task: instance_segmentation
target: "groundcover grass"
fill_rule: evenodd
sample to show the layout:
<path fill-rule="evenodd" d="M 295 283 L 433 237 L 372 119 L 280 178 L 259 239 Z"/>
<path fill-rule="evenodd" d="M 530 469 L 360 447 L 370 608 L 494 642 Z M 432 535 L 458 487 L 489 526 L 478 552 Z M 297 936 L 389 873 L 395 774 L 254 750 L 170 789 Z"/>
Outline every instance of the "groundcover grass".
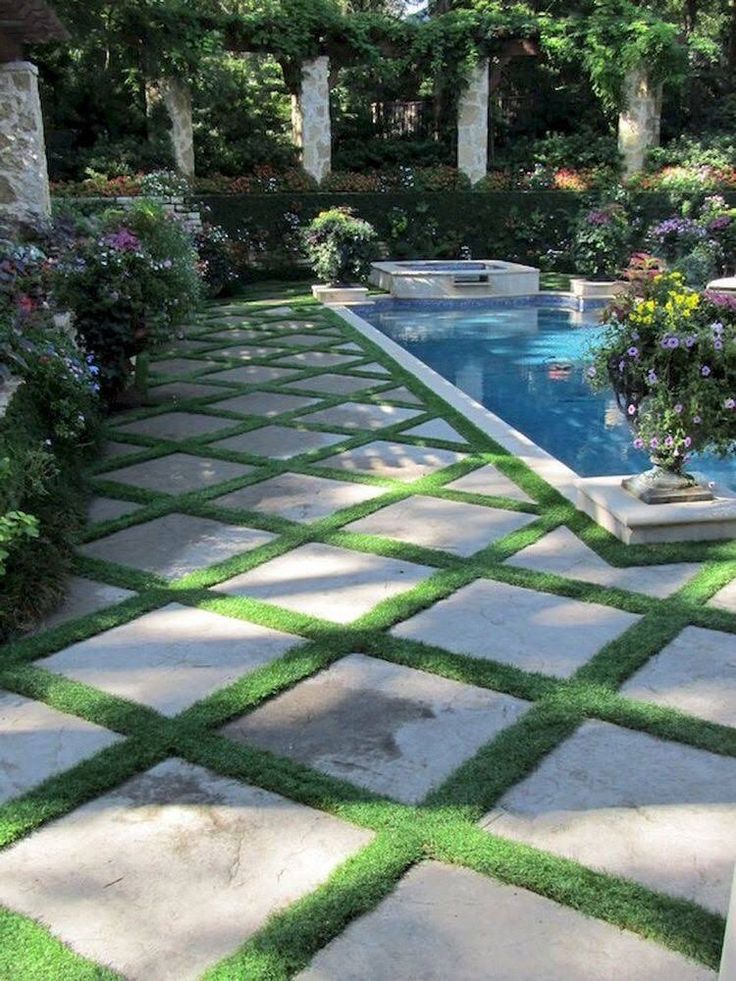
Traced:
<path fill-rule="evenodd" d="M 174 581 L 111 562 L 78 555 L 76 572 L 137 593 L 120 604 L 8 645 L 0 655 L 0 686 L 121 733 L 126 739 L 0 807 L 0 846 L 6 846 L 168 757 L 176 756 L 229 777 L 256 785 L 374 831 L 375 840 L 337 869 L 323 886 L 276 915 L 238 950 L 205 975 L 213 980 L 290 978 L 354 918 L 374 908 L 413 864 L 427 858 L 458 864 L 535 892 L 656 941 L 709 966 L 717 967 L 724 925 L 722 918 L 698 906 L 481 830 L 476 823 L 507 790 L 527 775 L 586 719 L 598 719 L 726 756 L 736 757 L 736 730 L 679 712 L 621 696 L 618 687 L 689 624 L 736 634 L 736 615 L 706 606 L 708 600 L 736 576 L 736 542 L 625 547 L 591 522 L 549 486 L 339 319 L 290 288 L 261 287 L 244 298 L 210 306 L 186 335 L 202 346 L 168 355 L 192 362 L 192 370 L 164 376 L 151 363 L 152 396 L 159 385 L 189 381 L 211 385 L 213 394 L 142 408 L 110 424 L 110 439 L 130 444 L 131 454 L 101 460 L 92 479 L 98 492 L 143 505 L 132 513 L 88 527 L 81 540 L 86 542 L 173 512 L 266 530 L 277 536 L 265 545 Z M 534 707 L 478 752 L 416 806 L 404 805 L 265 751 L 228 741 L 217 728 L 355 652 L 529 700 Z M 284 656 L 225 687 L 172 718 L 44 670 L 35 660 L 174 601 L 272 627 L 304 641 Z M 390 628 L 470 583 L 486 578 L 634 613 L 641 618 L 565 681 L 389 635 Z M 435 570 L 427 579 L 344 626 L 253 599 L 212 592 L 212 586 L 307 543 L 327 543 L 425 565 Z M 468 557 L 344 530 L 349 523 L 416 494 L 530 514 L 531 523 Z M 702 563 L 698 573 L 667 600 L 504 565 L 506 558 L 564 525 L 611 565 L 622 567 L 689 561 Z M 254 391 L 293 392 L 288 379 L 254 384 L 225 383 L 210 374 L 243 364 L 234 346 L 264 347 L 248 364 L 282 366 L 292 360 L 279 348 L 284 320 L 304 320 L 319 352 L 334 353 L 356 342 L 355 360 L 335 366 L 294 368 L 300 394 L 313 392 L 321 403 L 270 418 L 246 417 L 218 407 L 217 400 Z M 381 488 L 381 496 L 304 525 L 255 510 L 225 508 L 215 500 L 230 491 L 288 472 L 332 477 Z M 41 926 L 9 911 L 0 913 L 0 979 L 109 979 L 116 975 L 73 954 Z M 454 450 L 466 456 L 453 466 L 410 483 L 321 466 L 319 461 L 378 439 Z M 173 495 L 116 483 L 110 474 L 121 467 L 174 453 L 254 465 L 256 470 L 206 489 Z M 342 442 L 283 461 L 217 448 L 211 442 L 273 423 L 344 433 Z M 310 424 L 310 413 L 351 400 L 362 403 L 385 401 L 418 409 L 419 415 L 373 433 Z M 225 429 L 196 438 L 167 440 L 115 430 L 121 424 L 173 411 L 201 413 L 233 423 Z M 453 479 L 490 463 L 526 491 L 532 502 L 460 492 L 446 487 Z M 364 376 L 369 387 L 355 395 L 326 395 L 309 384 L 322 373 Z M 405 431 L 437 417 L 447 420 L 466 442 L 422 440 Z M 254 338 L 226 337 L 232 331 L 253 331 Z M 390 374 L 375 373 L 376 364 L 388 366 Z"/>

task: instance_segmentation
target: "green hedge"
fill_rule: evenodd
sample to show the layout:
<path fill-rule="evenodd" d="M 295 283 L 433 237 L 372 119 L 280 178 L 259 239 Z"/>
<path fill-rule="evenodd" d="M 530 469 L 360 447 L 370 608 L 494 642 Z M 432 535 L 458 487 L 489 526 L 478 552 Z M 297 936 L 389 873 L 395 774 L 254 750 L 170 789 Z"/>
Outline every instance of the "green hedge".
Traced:
<path fill-rule="evenodd" d="M 338 205 L 352 207 L 360 216 L 373 223 L 394 257 L 436 258 L 456 257 L 463 245 L 477 258 L 491 257 L 527 262 L 549 269 L 569 271 L 573 268 L 569 255 L 572 226 L 581 208 L 588 206 L 589 194 L 555 191 L 439 192 L 396 191 L 383 193 L 315 192 L 290 192 L 201 197 L 201 203 L 209 210 L 211 218 L 233 235 L 245 235 L 263 248 L 260 264 L 272 272 L 282 273 L 294 264 L 294 221 L 287 216 L 296 214 L 302 227 L 321 210 Z M 666 217 L 676 211 L 667 194 L 641 193 L 634 197 L 634 223 L 643 228 L 656 219 Z M 397 234 L 396 223 L 400 211 L 406 215 L 407 231 Z"/>
<path fill-rule="evenodd" d="M 9 460 L 9 467 L 0 486 L 0 515 L 15 509 L 30 514 L 39 519 L 39 535 L 35 538 L 22 538 L 10 545 L 5 575 L 0 578 L 0 643 L 19 630 L 24 629 L 53 608 L 63 593 L 64 581 L 70 567 L 73 539 L 84 522 L 86 491 L 81 474 L 83 451 L 73 448 L 65 455 L 52 451 L 48 442 L 50 435 L 47 425 L 36 404 L 30 384 L 24 384 L 14 395 L 0 424 L 0 460 Z"/>

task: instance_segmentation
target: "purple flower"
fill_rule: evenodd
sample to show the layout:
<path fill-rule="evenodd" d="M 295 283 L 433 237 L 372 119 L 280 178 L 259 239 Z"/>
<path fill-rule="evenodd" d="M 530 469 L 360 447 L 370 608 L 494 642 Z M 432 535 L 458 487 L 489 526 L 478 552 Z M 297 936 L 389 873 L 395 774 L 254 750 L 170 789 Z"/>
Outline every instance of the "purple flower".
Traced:
<path fill-rule="evenodd" d="M 650 443 L 649 444 L 651 448 L 657 448 L 659 445 L 659 441 L 657 437 L 654 437 L 650 439 Z"/>
<path fill-rule="evenodd" d="M 679 338 L 675 336 L 671 336 L 668 341 L 668 345 L 667 345 L 670 349 L 674 349 L 679 347 Z"/>
<path fill-rule="evenodd" d="M 685 447 L 690 447 L 692 443 L 692 438 L 689 436 L 685 436 L 684 441 L 683 440 Z"/>
<path fill-rule="evenodd" d="M 138 237 L 126 227 L 121 227 L 118 231 L 104 236 L 103 241 L 104 245 L 117 251 L 126 252 L 135 251 L 140 248 L 140 241 Z"/>
<path fill-rule="evenodd" d="M 717 339 L 714 339 L 714 349 L 719 350 L 723 349 L 723 343 L 719 338 L 715 338 Z"/>
<path fill-rule="evenodd" d="M 587 375 L 592 378 L 596 376 L 597 372 L 597 370 L 594 365 L 587 368 Z"/>
<path fill-rule="evenodd" d="M 643 449 L 644 445 L 644 440 L 640 437 L 636 437 L 633 441 L 633 446 L 637 449 Z"/>
<path fill-rule="evenodd" d="M 636 413 L 637 409 L 636 410 L 636 405 L 632 404 L 629 404 L 627 411 L 629 415 L 633 415 Z"/>
<path fill-rule="evenodd" d="M 674 411 L 678 414 L 682 413 L 683 409 L 683 408 L 682 404 L 677 403 L 674 407 Z"/>
<path fill-rule="evenodd" d="M 710 326 L 714 334 L 719 335 L 723 332 L 724 327 L 721 322 L 715 322 Z"/>
<path fill-rule="evenodd" d="M 695 424 L 699 424 L 703 421 L 699 415 L 695 415 L 693 418 L 693 423 Z"/>
<path fill-rule="evenodd" d="M 586 219 L 589 224 L 598 226 L 610 224 L 612 219 L 610 213 L 602 209 L 597 210 L 591 210 L 587 215 Z"/>
<path fill-rule="evenodd" d="M 707 365 L 703 365 L 701 368 L 701 372 L 700 372 L 703 377 L 708 377 L 711 373 L 711 368 Z"/>
<path fill-rule="evenodd" d="M 688 348 L 692 348 L 695 343 L 697 339 L 696 335 L 690 335 L 686 338 L 685 343 Z"/>
<path fill-rule="evenodd" d="M 670 447 L 674 446 L 674 440 L 672 436 L 668 435 L 665 440 L 665 446 Z"/>
<path fill-rule="evenodd" d="M 639 353 L 638 348 L 634 346 L 633 346 L 628 349 L 628 355 L 633 358 L 637 358 Z"/>
<path fill-rule="evenodd" d="M 725 310 L 736 311 L 736 294 L 727 292 L 722 292 L 707 290 L 704 295 L 707 300 L 715 306 Z"/>
<path fill-rule="evenodd" d="M 652 385 L 656 383 L 658 379 L 656 373 L 652 368 L 648 372 L 647 379 L 648 383 Z"/>
<path fill-rule="evenodd" d="M 724 403 L 724 407 L 728 409 L 733 409 L 736 405 L 736 401 L 732 398 L 727 398 Z"/>
<path fill-rule="evenodd" d="M 726 215 L 720 215 L 710 221 L 707 227 L 709 231 L 719 231 L 729 226 L 731 222 L 730 216 Z"/>

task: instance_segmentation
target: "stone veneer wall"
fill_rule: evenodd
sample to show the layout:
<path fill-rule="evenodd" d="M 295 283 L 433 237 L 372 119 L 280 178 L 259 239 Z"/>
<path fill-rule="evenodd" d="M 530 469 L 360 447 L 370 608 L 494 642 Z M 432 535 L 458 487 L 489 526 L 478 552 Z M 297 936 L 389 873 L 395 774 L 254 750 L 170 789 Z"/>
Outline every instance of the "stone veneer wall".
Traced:
<path fill-rule="evenodd" d="M 660 144 L 662 85 L 652 83 L 644 65 L 627 74 L 624 85 L 625 109 L 619 114 L 618 137 L 619 149 L 624 159 L 624 173 L 627 177 L 642 170 L 647 150 Z"/>
<path fill-rule="evenodd" d="M 472 71 L 465 89 L 460 96 L 458 106 L 457 133 L 458 138 L 457 153 L 458 169 L 468 177 L 473 184 L 485 176 L 487 169 L 488 139 L 489 63 L 488 59 L 482 59 Z"/>
<path fill-rule="evenodd" d="M 292 98 L 292 124 L 294 143 L 302 149 L 302 163 L 304 170 L 319 182 L 331 171 L 331 129 L 329 95 L 329 59 L 324 55 L 303 63 L 299 93 Z"/>
<path fill-rule="evenodd" d="M 174 196 L 166 197 L 150 196 L 146 198 L 153 201 L 161 206 L 169 213 L 177 217 L 189 232 L 195 234 L 202 229 L 202 218 L 199 210 L 182 196 Z M 126 208 L 140 198 L 129 196 L 119 196 L 114 198 L 100 199 L 107 206 L 117 205 Z"/>
<path fill-rule="evenodd" d="M 38 89 L 38 69 L 31 62 L 17 61 L 0 63 L 0 214 L 14 218 L 26 218 L 36 215 L 46 215 L 51 212 L 42 115 Z"/>

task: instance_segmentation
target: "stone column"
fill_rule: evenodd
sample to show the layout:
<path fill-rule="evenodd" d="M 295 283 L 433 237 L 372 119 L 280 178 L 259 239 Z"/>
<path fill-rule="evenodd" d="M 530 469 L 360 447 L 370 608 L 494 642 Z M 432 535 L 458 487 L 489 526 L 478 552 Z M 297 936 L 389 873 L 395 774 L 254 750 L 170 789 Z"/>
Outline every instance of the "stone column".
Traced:
<path fill-rule="evenodd" d="M 627 74 L 624 83 L 624 108 L 619 115 L 618 134 L 618 147 L 624 159 L 624 175 L 627 177 L 642 170 L 647 150 L 659 145 L 662 98 L 662 85 L 652 83 L 644 65 Z"/>
<path fill-rule="evenodd" d="M 161 95 L 171 123 L 170 133 L 176 169 L 186 177 L 194 176 L 195 171 L 191 92 L 189 86 L 177 77 L 166 77 L 160 83 Z"/>
<path fill-rule="evenodd" d="M 292 97 L 292 126 L 294 142 L 302 151 L 302 163 L 305 171 L 320 182 L 331 171 L 331 132 L 329 98 L 329 59 L 324 55 L 303 63 L 298 94 Z"/>
<path fill-rule="evenodd" d="M 50 212 L 50 199 L 43 124 L 38 88 L 38 70 L 34 64 L 24 61 L 0 63 L 0 215 L 15 218 L 30 218 L 36 216 L 47 216 Z"/>
<path fill-rule="evenodd" d="M 458 168 L 474 184 L 487 174 L 488 137 L 489 63 L 488 59 L 482 59 L 472 71 L 466 87 L 460 96 L 458 106 L 457 135 L 457 160 Z"/>

